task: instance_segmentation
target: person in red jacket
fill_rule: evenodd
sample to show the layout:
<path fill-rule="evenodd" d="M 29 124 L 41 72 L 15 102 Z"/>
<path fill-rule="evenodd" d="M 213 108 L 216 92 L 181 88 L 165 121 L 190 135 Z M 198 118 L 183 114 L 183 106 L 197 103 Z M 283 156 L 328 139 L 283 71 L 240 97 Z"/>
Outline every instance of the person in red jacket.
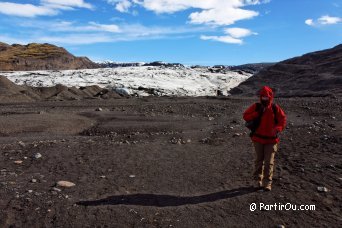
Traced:
<path fill-rule="evenodd" d="M 255 164 L 255 169 L 253 175 L 258 182 L 258 187 L 262 188 L 263 186 L 266 191 L 270 191 L 272 186 L 272 180 L 274 165 L 274 158 L 275 154 L 278 149 L 279 140 L 278 133 L 284 130 L 286 123 L 286 116 L 283 110 L 277 105 L 272 103 L 274 97 L 272 89 L 266 86 L 263 86 L 260 91 L 260 103 L 255 103 L 246 110 L 243 115 L 244 120 L 248 122 L 257 119 L 259 116 L 259 123 L 255 131 L 251 133 L 251 139 L 254 145 L 256 155 Z"/>

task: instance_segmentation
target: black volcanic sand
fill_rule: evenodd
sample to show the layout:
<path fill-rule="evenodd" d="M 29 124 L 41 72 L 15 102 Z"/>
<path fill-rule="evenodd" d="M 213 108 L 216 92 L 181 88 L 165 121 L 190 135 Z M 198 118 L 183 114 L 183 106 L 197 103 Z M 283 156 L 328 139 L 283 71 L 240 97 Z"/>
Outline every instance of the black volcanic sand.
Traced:
<path fill-rule="evenodd" d="M 70 101 L 50 101 L 30 103 L 1 104 L 0 133 L 0 227 L 230 227 L 234 226 L 251 227 L 273 227 L 279 225 L 290 227 L 341 227 L 342 177 L 341 98 L 321 98 L 286 98 L 277 100 L 288 115 L 288 128 L 282 134 L 280 148 L 276 155 L 276 166 L 273 190 L 269 192 L 258 191 L 252 187 L 251 175 L 254 155 L 251 143 L 243 124 L 242 113 L 254 100 L 249 98 L 147 98 Z M 271 204 L 316 205 L 316 211 L 259 210 L 259 203 Z M 75 183 L 75 187 L 53 189 L 58 180 L 66 180 Z M 251 212 L 249 208 L 252 202 L 257 203 L 258 210 Z M 318 186 L 327 187 L 327 192 L 318 192 Z M 37 152 L 43 156 L 38 159 L 34 158 Z M 14 164 L 18 160 L 22 160 L 22 164 Z M 99 106 L 104 110 L 95 111 Z"/>

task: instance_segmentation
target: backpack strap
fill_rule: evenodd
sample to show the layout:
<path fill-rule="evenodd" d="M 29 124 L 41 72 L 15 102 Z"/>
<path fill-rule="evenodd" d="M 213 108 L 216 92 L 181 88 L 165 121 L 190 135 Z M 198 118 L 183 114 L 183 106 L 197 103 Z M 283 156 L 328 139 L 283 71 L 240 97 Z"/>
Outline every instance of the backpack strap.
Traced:
<path fill-rule="evenodd" d="M 256 105 L 255 111 L 259 113 L 258 117 L 253 121 L 255 121 L 255 125 L 254 126 L 252 130 L 251 128 L 250 137 L 252 137 L 259 126 L 261 121 L 262 113 L 263 115 L 262 108 L 262 104 L 260 103 L 255 103 Z"/>
<path fill-rule="evenodd" d="M 258 102 L 254 104 L 256 104 L 255 112 L 256 111 L 257 112 L 261 112 L 262 104 Z"/>
<path fill-rule="evenodd" d="M 272 109 L 274 114 L 274 120 L 275 124 L 278 124 L 277 115 L 277 106 L 274 102 L 272 105 Z"/>

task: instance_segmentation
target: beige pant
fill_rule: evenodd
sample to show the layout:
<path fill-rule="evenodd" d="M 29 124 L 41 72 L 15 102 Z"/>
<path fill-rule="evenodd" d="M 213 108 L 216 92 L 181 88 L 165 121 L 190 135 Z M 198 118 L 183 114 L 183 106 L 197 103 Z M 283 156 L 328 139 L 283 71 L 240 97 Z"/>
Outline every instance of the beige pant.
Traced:
<path fill-rule="evenodd" d="M 268 184 L 272 183 L 273 172 L 274 166 L 274 160 L 275 154 L 278 148 L 278 144 L 262 144 L 257 142 L 253 142 L 255 150 L 256 157 L 255 162 L 255 169 L 253 175 L 256 180 L 260 181 L 264 181 Z"/>

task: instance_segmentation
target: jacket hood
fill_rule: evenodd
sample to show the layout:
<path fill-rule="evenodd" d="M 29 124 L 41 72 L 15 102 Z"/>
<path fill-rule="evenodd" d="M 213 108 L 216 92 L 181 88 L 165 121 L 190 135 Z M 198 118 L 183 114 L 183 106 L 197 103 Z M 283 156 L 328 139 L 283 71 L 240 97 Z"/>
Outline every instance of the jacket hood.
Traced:
<path fill-rule="evenodd" d="M 272 103 L 274 96 L 273 92 L 271 88 L 267 86 L 263 86 L 260 90 L 259 94 L 260 96 L 260 100 L 262 96 L 263 97 L 269 97 L 270 101 L 270 105 Z"/>

